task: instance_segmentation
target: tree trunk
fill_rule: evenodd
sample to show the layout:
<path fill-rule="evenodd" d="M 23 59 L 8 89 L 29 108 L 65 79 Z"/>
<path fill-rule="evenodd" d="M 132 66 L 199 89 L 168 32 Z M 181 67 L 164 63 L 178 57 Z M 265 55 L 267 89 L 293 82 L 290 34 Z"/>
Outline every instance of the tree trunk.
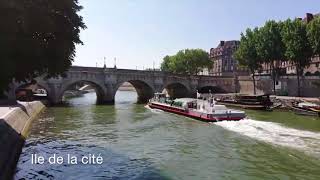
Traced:
<path fill-rule="evenodd" d="M 256 95 L 256 85 L 255 78 L 255 74 L 253 72 L 252 76 L 253 82 L 254 91 L 254 95 Z"/>
<path fill-rule="evenodd" d="M 276 94 L 276 87 L 275 89 L 276 83 L 276 74 L 273 60 L 271 63 L 273 64 L 271 65 L 272 71 L 272 75 L 271 73 L 273 84 L 273 90 L 275 96 Z"/>
<path fill-rule="evenodd" d="M 297 79 L 298 90 L 297 88 L 298 92 L 297 90 L 297 95 L 299 98 L 301 94 L 300 93 L 300 67 L 298 64 L 296 67 Z"/>

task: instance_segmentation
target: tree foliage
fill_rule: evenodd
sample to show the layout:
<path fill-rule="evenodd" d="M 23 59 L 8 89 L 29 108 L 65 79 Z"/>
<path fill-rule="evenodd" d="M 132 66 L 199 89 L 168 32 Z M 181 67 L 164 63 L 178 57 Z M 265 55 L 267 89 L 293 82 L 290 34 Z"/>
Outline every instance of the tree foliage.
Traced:
<path fill-rule="evenodd" d="M 71 65 L 75 55 L 75 44 L 83 44 L 79 37 L 80 30 L 86 28 L 81 16 L 76 13 L 83 8 L 78 4 L 78 0 L 0 0 L 0 59 L 0 92 L 7 88 L 8 84 L 14 79 L 17 81 L 27 81 L 35 77 L 45 74 L 49 77 L 60 75 L 64 73 Z"/>
<path fill-rule="evenodd" d="M 308 22 L 307 28 L 307 32 L 308 38 L 313 49 L 314 56 L 315 55 L 320 55 L 320 16 L 318 16 L 309 23 Z"/>
<path fill-rule="evenodd" d="M 279 74 L 279 72 L 281 61 L 288 61 L 295 65 L 296 69 L 298 88 L 298 95 L 300 95 L 300 77 L 303 73 L 303 69 L 311 63 L 312 57 L 320 54 L 320 16 L 316 17 L 309 23 L 300 19 L 295 19 L 293 20 L 289 19 L 283 22 L 267 21 L 264 26 L 253 30 L 248 29 L 245 35 L 241 34 L 240 48 L 234 54 L 239 63 L 245 66 L 250 70 L 254 77 L 255 71 L 259 69 L 263 63 L 265 65 L 270 65 L 272 72 L 271 77 L 273 78 L 274 86 L 274 92 L 275 90 L 275 84 L 276 78 Z"/>
<path fill-rule="evenodd" d="M 240 65 L 247 67 L 249 69 L 253 76 L 254 94 L 256 94 L 255 79 L 255 71 L 261 68 L 261 64 L 260 59 L 258 55 L 256 47 L 258 34 L 259 32 L 257 27 L 253 30 L 252 30 L 248 28 L 245 34 L 241 33 L 240 45 L 236 52 L 234 54 L 234 58 L 238 60 Z"/>
<path fill-rule="evenodd" d="M 289 19 L 284 22 L 282 30 L 282 39 L 285 45 L 285 55 L 287 59 L 291 61 L 297 66 L 298 66 L 298 70 L 300 70 L 305 67 L 308 66 L 311 60 L 312 52 L 312 47 L 311 47 L 307 37 L 306 25 L 307 24 L 302 21 L 298 19 L 293 20 Z"/>
<path fill-rule="evenodd" d="M 252 73 L 259 69 L 261 67 L 260 62 L 260 60 L 258 56 L 256 46 L 258 29 L 256 28 L 253 30 L 252 30 L 248 28 L 245 33 L 246 34 L 241 33 L 241 38 L 240 42 L 241 42 L 239 47 L 235 53 L 234 54 L 235 59 L 237 59 L 238 60 L 240 65 L 243 66 L 247 67 Z"/>
<path fill-rule="evenodd" d="M 279 74 L 279 69 L 281 64 L 282 63 L 280 62 L 285 60 L 284 55 L 284 49 L 285 49 L 283 41 L 282 43 L 281 32 L 281 27 L 282 23 L 271 20 L 266 22 L 265 25 L 260 28 L 259 27 L 259 32 L 257 34 L 256 48 L 259 59 L 261 59 L 265 64 L 270 66 L 271 72 L 271 76 L 273 80 L 273 87 L 275 93 L 275 85 L 276 79 Z"/>
<path fill-rule="evenodd" d="M 259 30 L 258 37 L 256 45 L 257 53 L 260 58 L 264 60 L 262 62 L 271 63 L 275 61 L 279 61 L 284 59 L 284 45 L 282 41 L 281 34 L 281 24 L 282 23 L 271 20 L 273 21 L 267 21 L 263 27 L 259 28 Z"/>
<path fill-rule="evenodd" d="M 286 58 L 290 61 L 296 66 L 296 70 L 298 86 L 298 96 L 300 96 L 300 76 L 303 72 L 303 68 L 304 68 L 309 65 L 311 61 L 311 57 L 313 56 L 313 51 L 311 46 L 308 40 L 307 34 L 306 23 L 298 19 L 292 20 L 289 19 L 284 22 L 281 33 L 283 42 L 284 42 L 286 50 L 285 49 L 285 54 Z"/>
<path fill-rule="evenodd" d="M 203 68 L 207 68 L 211 66 L 213 64 L 212 63 L 207 52 L 201 49 L 186 49 L 184 50 L 180 50 L 176 55 L 170 56 L 165 56 L 161 65 L 161 70 L 163 71 L 175 73 L 186 74 L 196 74 L 200 72 Z"/>

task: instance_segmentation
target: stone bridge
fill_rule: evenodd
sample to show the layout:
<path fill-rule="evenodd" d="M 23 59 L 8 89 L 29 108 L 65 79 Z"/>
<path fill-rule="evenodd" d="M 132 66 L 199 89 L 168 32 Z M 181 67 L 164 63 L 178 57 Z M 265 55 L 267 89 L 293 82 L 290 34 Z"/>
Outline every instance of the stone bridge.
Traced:
<path fill-rule="evenodd" d="M 136 90 L 138 95 L 138 102 L 145 102 L 152 97 L 154 92 L 162 92 L 165 88 L 169 95 L 174 98 L 183 97 L 195 97 L 197 90 L 206 89 L 211 89 L 213 93 L 216 92 L 222 93 L 223 92 L 235 92 L 235 79 L 232 77 L 226 77 L 183 75 L 167 73 L 166 72 L 149 70 L 133 70 L 127 69 L 105 68 L 88 67 L 72 66 L 66 74 L 66 77 L 53 78 L 45 80 L 41 78 L 36 79 L 39 86 L 46 89 L 48 97 L 51 103 L 56 104 L 61 103 L 64 92 L 77 83 L 84 82 L 95 88 L 97 96 L 97 103 L 106 104 L 114 103 L 115 95 L 118 89 L 124 82 L 128 82 L 132 84 Z M 15 84 L 14 91 L 20 86 L 16 85 Z"/>

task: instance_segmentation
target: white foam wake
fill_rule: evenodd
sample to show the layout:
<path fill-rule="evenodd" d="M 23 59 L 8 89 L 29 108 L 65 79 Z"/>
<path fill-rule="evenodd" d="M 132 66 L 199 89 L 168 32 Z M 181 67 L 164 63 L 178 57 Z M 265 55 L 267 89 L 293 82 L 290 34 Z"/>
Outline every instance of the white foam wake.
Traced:
<path fill-rule="evenodd" d="M 272 122 L 266 122 L 253 120 L 249 119 L 246 119 L 241 121 L 223 121 L 215 123 L 215 124 L 224 128 L 228 130 L 240 133 L 240 134 L 248 136 L 265 142 L 288 147 L 301 150 L 308 153 L 315 154 L 320 156 L 320 133 L 295 129 L 283 126 L 280 124 Z"/>
<path fill-rule="evenodd" d="M 163 111 L 164 110 L 150 108 L 148 105 L 143 106 L 151 111 L 151 112 L 156 113 L 162 113 Z"/>

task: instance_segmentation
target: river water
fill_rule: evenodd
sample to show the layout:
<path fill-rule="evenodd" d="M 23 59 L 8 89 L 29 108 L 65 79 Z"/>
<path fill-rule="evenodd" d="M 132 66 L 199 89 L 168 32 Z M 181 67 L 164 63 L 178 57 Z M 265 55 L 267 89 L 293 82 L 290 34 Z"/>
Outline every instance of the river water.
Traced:
<path fill-rule="evenodd" d="M 246 179 L 320 179 L 320 119 L 311 117 L 297 116 L 290 112 L 273 112 L 247 111 L 248 118 L 238 122 L 228 122 L 206 123 L 156 110 L 149 109 L 139 104 L 135 104 L 136 96 L 135 92 L 118 91 L 115 106 L 94 105 L 95 94 L 87 94 L 83 97 L 70 99 L 68 106 L 47 108 L 34 123 L 18 163 L 15 179 L 140 179 Z M 69 164 L 65 161 L 61 164 L 50 164 L 46 162 L 42 164 L 31 164 L 31 154 L 36 154 L 48 158 L 54 154 L 66 158 L 68 154 L 80 158 L 90 154 L 100 155 L 103 159 L 103 164 Z"/>

